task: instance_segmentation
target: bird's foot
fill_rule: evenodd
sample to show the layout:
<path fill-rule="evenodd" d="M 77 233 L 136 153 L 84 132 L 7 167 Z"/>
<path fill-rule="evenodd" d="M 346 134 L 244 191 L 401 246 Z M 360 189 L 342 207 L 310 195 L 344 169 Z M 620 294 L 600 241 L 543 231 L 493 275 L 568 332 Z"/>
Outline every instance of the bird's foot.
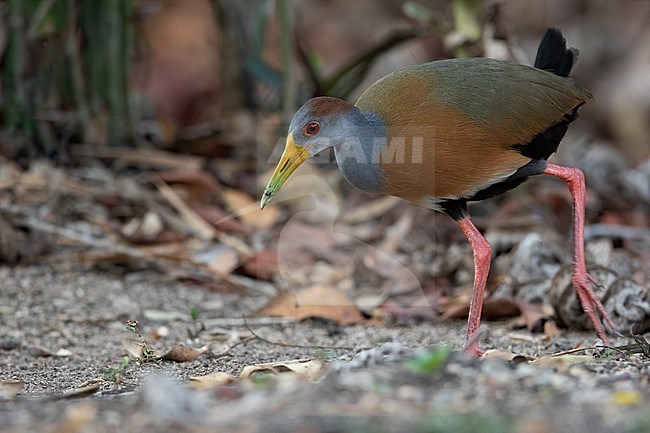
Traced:
<path fill-rule="evenodd" d="M 465 347 L 464 352 L 467 355 L 473 357 L 479 358 L 483 356 L 484 352 L 478 348 L 478 342 L 475 341 Z"/>
<path fill-rule="evenodd" d="M 468 342 L 465 342 L 465 347 L 463 351 L 467 356 L 471 356 L 475 358 L 480 358 L 485 352 L 478 348 L 478 342 L 476 338 Z"/>
<path fill-rule="evenodd" d="M 605 328 L 599 316 L 599 314 L 610 329 L 616 333 L 617 327 L 604 307 L 602 303 L 595 293 L 592 287 L 592 283 L 597 286 L 600 286 L 597 280 L 584 270 L 575 270 L 572 278 L 572 282 L 583 308 L 585 312 L 592 322 L 599 337 L 606 345 L 607 339 Z"/>

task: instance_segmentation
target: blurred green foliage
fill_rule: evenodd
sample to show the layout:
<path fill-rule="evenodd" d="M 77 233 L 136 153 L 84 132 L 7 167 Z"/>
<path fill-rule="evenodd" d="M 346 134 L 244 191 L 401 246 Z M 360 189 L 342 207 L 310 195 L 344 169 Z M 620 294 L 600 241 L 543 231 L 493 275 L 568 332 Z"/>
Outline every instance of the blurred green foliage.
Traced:
<path fill-rule="evenodd" d="M 416 1 L 407 1 L 402 8 L 405 15 L 415 20 L 432 31 L 438 37 L 443 40 L 454 57 L 466 57 L 470 55 L 467 48 L 480 43 L 483 37 L 483 22 L 486 18 L 486 3 L 482 0 L 451 0 L 451 9 L 453 21 Z M 455 35 L 450 40 L 449 35 Z"/>
<path fill-rule="evenodd" d="M 445 363 L 452 351 L 451 346 L 443 345 L 422 353 L 418 354 L 418 356 L 408 361 L 406 365 L 409 369 L 415 372 L 424 374 L 431 373 L 437 370 Z"/>
<path fill-rule="evenodd" d="M 28 157 L 36 154 L 61 155 L 70 142 L 109 145 L 138 141 L 134 132 L 142 110 L 140 99 L 130 96 L 129 70 L 136 57 L 139 1 L 130 0 L 0 0 L 0 154 L 11 157 Z M 482 0 L 451 0 L 451 18 L 414 1 L 404 3 L 402 13 L 413 20 L 413 27 L 389 33 L 367 50 L 352 55 L 346 64 L 326 75 L 319 55 L 298 43 L 291 0 L 249 0 L 245 6 L 225 0 L 210 0 L 221 19 L 217 24 L 228 40 L 221 55 L 225 66 L 240 62 L 257 94 L 254 103 L 245 103 L 250 110 L 256 105 L 274 111 L 283 110 L 288 120 L 296 108 L 311 96 L 326 95 L 349 99 L 360 86 L 377 60 L 393 48 L 410 40 L 433 34 L 444 40 L 450 35 L 461 35 L 449 49 L 454 56 L 468 55 L 467 47 L 480 41 L 484 7 Z M 280 67 L 271 66 L 265 57 L 272 20 L 279 20 Z M 241 80 L 241 71 L 235 68 L 232 73 L 213 71 L 225 81 Z M 300 64 L 307 72 L 306 80 L 299 80 L 294 69 Z M 145 4 L 164 7 L 164 2 L 150 1 Z M 223 86 L 228 90 L 236 86 Z M 222 102 L 227 95 L 220 95 Z"/>
<path fill-rule="evenodd" d="M 1 141 L 4 153 L 40 146 L 40 151 L 51 154 L 59 143 L 68 141 L 78 131 L 82 131 L 79 140 L 96 141 L 100 135 L 105 135 L 109 142 L 120 137 L 121 131 L 129 131 L 129 103 L 127 83 L 128 64 L 133 52 L 132 0 L 7 0 L 1 4 L 2 21 L 8 29 L 6 50 L 1 59 L 2 68 L 1 83 L 3 108 L 0 114 L 3 126 Z M 95 119 L 105 119 L 104 125 L 97 125 Z"/>

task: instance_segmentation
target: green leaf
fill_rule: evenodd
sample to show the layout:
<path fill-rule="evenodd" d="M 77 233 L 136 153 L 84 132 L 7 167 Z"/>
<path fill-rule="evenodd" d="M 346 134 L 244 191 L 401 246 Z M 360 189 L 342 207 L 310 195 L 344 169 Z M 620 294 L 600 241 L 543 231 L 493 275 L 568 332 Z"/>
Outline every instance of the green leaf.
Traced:
<path fill-rule="evenodd" d="M 482 32 L 482 28 L 480 20 L 483 10 L 483 4 L 482 0 L 453 0 L 452 5 L 452 11 L 454 18 L 455 30 L 471 42 L 475 42 L 481 39 Z"/>
<path fill-rule="evenodd" d="M 430 373 L 435 371 L 445 362 L 452 350 L 451 346 L 444 345 L 446 346 L 441 346 L 429 351 L 419 354 L 417 357 L 410 360 L 406 363 L 406 366 L 413 371 L 420 373 Z"/>
<path fill-rule="evenodd" d="M 192 321 L 196 321 L 199 319 L 200 315 L 200 309 L 197 307 L 192 307 L 191 312 L 191 317 Z"/>
<path fill-rule="evenodd" d="M 433 13 L 430 8 L 417 3 L 413 1 L 409 1 L 404 4 L 403 9 L 403 13 L 408 17 L 417 21 L 422 24 L 426 24 L 430 22 L 433 17 Z"/>

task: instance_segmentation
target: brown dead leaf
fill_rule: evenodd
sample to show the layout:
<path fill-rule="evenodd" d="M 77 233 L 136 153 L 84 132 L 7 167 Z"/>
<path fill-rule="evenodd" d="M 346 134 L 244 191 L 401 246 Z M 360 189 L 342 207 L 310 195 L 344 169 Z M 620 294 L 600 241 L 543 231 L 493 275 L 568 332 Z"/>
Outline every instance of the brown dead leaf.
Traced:
<path fill-rule="evenodd" d="M 278 272 L 278 262 L 277 251 L 272 249 L 266 249 L 255 253 L 242 259 L 242 264 L 240 268 L 243 274 L 261 280 L 270 281 Z"/>
<path fill-rule="evenodd" d="M 506 336 L 511 340 L 519 342 L 522 342 L 532 344 L 538 342 L 539 338 L 529 333 L 509 332 Z"/>
<path fill-rule="evenodd" d="M 316 317 L 328 319 L 341 324 L 352 324 L 365 322 L 365 318 L 347 295 L 333 287 L 329 285 L 318 284 L 296 292 L 282 292 L 268 303 L 258 314 L 264 316 L 294 317 L 298 320 Z"/>
<path fill-rule="evenodd" d="M 278 375 L 288 373 L 294 373 L 299 377 L 311 380 L 316 380 L 320 378 L 324 370 L 324 365 L 322 361 L 310 359 L 301 359 L 289 361 L 259 364 L 244 367 L 240 375 L 243 378 L 251 378 L 258 374 L 271 374 Z"/>
<path fill-rule="evenodd" d="M 204 158 L 188 155 L 184 155 L 176 152 L 174 153 L 162 150 L 149 148 L 127 148 L 110 146 L 84 145 L 73 146 L 70 152 L 75 155 L 107 159 L 116 159 L 139 167 L 159 169 L 176 169 L 180 171 L 189 170 L 198 170 L 205 162 Z"/>
<path fill-rule="evenodd" d="M 494 349 L 486 350 L 481 357 L 482 360 L 493 359 L 497 359 L 515 363 L 528 362 L 532 360 L 533 358 L 520 355 L 511 352 Z"/>
<path fill-rule="evenodd" d="M 68 349 L 60 349 L 55 352 L 43 347 L 39 346 L 34 346 L 36 347 L 31 348 L 30 352 L 33 356 L 44 357 L 65 357 L 72 356 L 73 353 Z"/>
<path fill-rule="evenodd" d="M 199 239 L 206 240 L 212 239 L 215 235 L 213 226 L 199 216 L 176 191 L 160 178 L 156 176 L 152 176 L 151 181 L 159 191 L 162 196 L 180 215 L 182 219 L 187 226 Z"/>
<path fill-rule="evenodd" d="M 279 215 L 279 208 L 275 206 L 267 207 L 264 211 L 260 210 L 258 201 L 241 191 L 233 189 L 226 189 L 222 192 L 222 196 L 230 211 L 233 212 L 233 217 L 238 217 L 247 225 L 259 230 L 266 230 L 274 226 L 278 219 Z"/>
<path fill-rule="evenodd" d="M 558 337 L 562 335 L 562 332 L 558 327 L 554 320 L 547 320 L 544 324 L 544 335 L 549 338 L 554 338 Z"/>
<path fill-rule="evenodd" d="M 573 355 L 569 354 L 569 355 L 556 356 L 550 355 L 543 356 L 535 360 L 530 363 L 532 365 L 539 365 L 551 367 L 556 369 L 560 371 L 566 371 L 572 366 L 576 364 L 581 364 L 589 362 L 594 360 L 593 356 L 585 355 Z"/>
<path fill-rule="evenodd" d="M 23 391 L 24 385 L 24 381 L 14 380 L 7 381 L 0 381 L 0 400 L 6 400 L 13 399 L 17 395 Z"/>
<path fill-rule="evenodd" d="M 331 228 L 324 225 L 316 226 L 309 225 L 293 219 L 290 224 L 286 224 L 283 228 L 278 243 L 278 258 L 282 265 L 289 269 L 294 267 L 313 266 L 315 262 L 314 257 L 326 257 L 330 259 L 331 254 L 335 247 L 334 235 Z M 327 260 L 331 263 L 337 263 L 331 260 Z M 345 259 L 349 259 L 348 254 Z"/>
<path fill-rule="evenodd" d="M 228 275 L 239 266 L 239 255 L 235 250 L 224 244 L 212 244 L 196 254 L 195 259 L 199 262 L 204 263 L 217 274 L 223 276 Z"/>
<path fill-rule="evenodd" d="M 144 359 L 144 351 L 143 344 L 140 340 L 129 338 L 125 338 L 121 340 L 123 346 L 129 354 L 138 359 Z"/>
<path fill-rule="evenodd" d="M 233 384 L 237 379 L 233 376 L 229 374 L 222 372 L 215 372 L 207 375 L 199 376 L 194 376 L 189 378 L 189 386 L 196 389 L 211 389 Z"/>
<path fill-rule="evenodd" d="M 56 398 L 71 398 L 86 395 L 93 394 L 100 391 L 101 387 L 99 383 L 94 383 L 89 385 L 74 389 L 63 393 L 56 396 Z"/>
<path fill-rule="evenodd" d="M 219 230 L 223 232 L 235 234 L 247 235 L 251 235 L 251 229 L 234 218 L 229 218 L 226 212 L 212 205 L 206 205 L 195 203 L 191 203 L 191 209 Z"/>
<path fill-rule="evenodd" d="M 495 299 L 488 299 L 483 302 L 482 319 L 487 320 L 497 320 L 515 317 L 519 315 L 521 311 L 518 305 L 514 300 L 505 298 L 499 298 Z M 469 296 L 463 296 L 450 300 L 453 302 L 447 302 L 445 310 L 441 317 L 441 320 L 458 319 L 466 319 L 469 313 Z"/>
<path fill-rule="evenodd" d="M 530 333 L 543 333 L 548 337 L 555 337 L 561 334 L 553 318 L 553 308 L 549 305 L 542 305 L 519 302 L 518 305 L 521 311 L 521 316 L 516 319 L 513 324 L 513 327 L 525 327 Z"/>
<path fill-rule="evenodd" d="M 186 362 L 195 360 L 197 357 L 206 352 L 207 347 L 203 347 L 199 349 L 183 345 L 184 344 L 177 344 L 168 351 L 168 352 L 161 356 L 161 359 L 170 361 L 179 362 Z"/>
<path fill-rule="evenodd" d="M 163 172 L 159 172 L 158 175 L 162 180 L 169 184 L 182 184 L 191 187 L 191 191 L 194 198 L 202 202 L 206 201 L 206 195 L 218 195 L 221 191 L 221 187 L 212 174 L 206 171 L 198 169 L 188 169 L 184 170 L 179 170 Z"/>
<path fill-rule="evenodd" d="M 417 299 L 406 302 L 389 299 L 380 307 L 373 312 L 373 315 L 385 316 L 399 324 L 404 324 L 413 321 L 433 321 L 439 317 L 435 309 L 425 295 L 421 294 Z"/>
<path fill-rule="evenodd" d="M 421 290 L 415 290 L 410 293 L 405 293 L 398 296 L 391 296 L 383 305 L 373 312 L 373 315 L 384 315 L 389 317 L 398 323 L 407 323 L 413 320 L 417 320 L 432 321 L 438 319 L 440 314 L 440 301 L 448 298 L 443 298 L 441 293 L 451 290 L 449 282 L 446 278 L 438 277 L 428 281 L 423 281 Z"/>
<path fill-rule="evenodd" d="M 407 208 L 407 210 L 393 225 L 386 227 L 384 238 L 378 248 L 381 251 L 389 257 L 393 257 L 399 246 L 403 241 L 405 237 L 411 230 L 413 223 L 413 208 Z"/>

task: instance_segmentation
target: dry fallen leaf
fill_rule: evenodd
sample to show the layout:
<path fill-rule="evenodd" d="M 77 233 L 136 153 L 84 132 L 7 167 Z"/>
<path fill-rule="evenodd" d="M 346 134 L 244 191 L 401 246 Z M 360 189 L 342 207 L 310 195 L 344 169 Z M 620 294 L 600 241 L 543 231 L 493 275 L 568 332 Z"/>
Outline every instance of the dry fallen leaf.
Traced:
<path fill-rule="evenodd" d="M 547 304 L 542 305 L 518 302 L 518 305 L 521 311 L 521 315 L 514 320 L 512 326 L 515 328 L 521 328 L 525 327 L 530 333 L 542 333 L 548 338 L 553 338 L 561 335 L 561 332 L 557 326 L 553 317 L 553 308 Z"/>
<path fill-rule="evenodd" d="M 511 340 L 519 342 L 523 342 L 528 344 L 534 344 L 538 342 L 539 338 L 535 336 L 528 333 L 512 332 L 510 332 L 505 336 Z"/>
<path fill-rule="evenodd" d="M 199 376 L 194 376 L 189 378 L 190 381 L 189 384 L 192 388 L 199 389 L 210 389 L 232 384 L 238 379 L 233 376 L 223 372 L 215 372 L 207 375 Z"/>
<path fill-rule="evenodd" d="M 278 260 L 277 251 L 272 249 L 265 249 L 242 259 L 241 270 L 244 274 L 260 280 L 270 281 L 278 272 Z"/>
<path fill-rule="evenodd" d="M 549 320 L 544 323 L 544 334 L 547 339 L 558 337 L 562 335 L 562 332 L 558 327 L 554 321 Z"/>
<path fill-rule="evenodd" d="M 250 235 L 251 229 L 234 218 L 229 217 L 227 213 L 220 209 L 212 205 L 195 203 L 191 203 L 190 206 L 194 212 L 199 215 L 209 223 L 222 232 L 245 235 Z"/>
<path fill-rule="evenodd" d="M 195 254 L 195 260 L 199 262 L 204 263 L 217 274 L 224 276 L 228 275 L 238 267 L 240 262 L 239 255 L 233 248 L 223 244 L 215 244 L 217 243 L 208 245 L 203 249 Z"/>
<path fill-rule="evenodd" d="M 273 206 L 267 207 L 263 212 L 259 207 L 259 202 L 241 191 L 233 189 L 226 189 L 221 193 L 230 211 L 234 213 L 233 217 L 238 217 L 247 225 L 259 230 L 267 230 L 274 226 L 278 219 L 279 215 L 279 208 Z"/>
<path fill-rule="evenodd" d="M 262 316 L 294 317 L 298 320 L 316 317 L 328 319 L 341 324 L 352 324 L 364 322 L 365 319 L 359 310 L 346 294 L 329 285 L 318 284 L 297 292 L 283 292 L 270 301 L 268 305 L 257 313 Z"/>
<path fill-rule="evenodd" d="M 57 398 L 69 398 L 81 396 L 95 393 L 99 391 L 101 387 L 99 383 L 93 383 L 93 384 L 71 390 L 55 396 Z"/>
<path fill-rule="evenodd" d="M 201 157 L 181 154 L 177 152 L 172 153 L 164 150 L 147 148 L 129 148 L 110 146 L 84 145 L 78 145 L 71 148 L 70 153 L 76 155 L 104 159 L 115 159 L 128 164 L 139 167 L 166 170 L 176 170 L 170 173 L 183 172 L 193 170 L 199 170 L 205 163 L 205 159 Z"/>
<path fill-rule="evenodd" d="M 33 356 L 44 357 L 65 357 L 72 356 L 73 353 L 68 349 L 60 349 L 55 352 L 43 347 L 37 346 L 31 348 L 30 352 Z"/>
<path fill-rule="evenodd" d="M 497 359 L 507 361 L 511 361 L 518 360 L 523 363 L 529 359 L 511 352 L 494 349 L 490 349 L 485 351 L 481 358 L 483 360 L 493 359 Z"/>
<path fill-rule="evenodd" d="M 487 320 L 496 320 L 518 316 L 521 312 L 517 303 L 513 299 L 499 298 L 495 299 L 488 299 L 483 302 L 482 319 Z M 456 319 L 466 319 L 469 313 L 469 297 L 462 296 L 457 298 L 453 298 L 451 302 L 441 303 L 441 306 L 445 305 L 444 312 L 441 317 L 441 320 Z"/>
<path fill-rule="evenodd" d="M 204 201 L 206 195 L 219 194 L 221 190 L 220 184 L 211 173 L 197 167 L 195 168 L 183 169 L 158 173 L 159 177 L 169 184 L 181 184 L 192 188 L 191 194 L 202 202 Z"/>
<path fill-rule="evenodd" d="M 324 365 L 322 361 L 309 359 L 302 359 L 289 361 L 259 364 L 244 367 L 240 375 L 243 378 L 250 378 L 261 373 L 279 375 L 277 374 L 293 373 L 300 377 L 312 380 L 316 380 L 320 378 L 324 370 Z"/>
<path fill-rule="evenodd" d="M 138 359 L 142 360 L 144 357 L 144 351 L 143 344 L 140 340 L 129 338 L 122 339 L 122 344 L 129 354 Z"/>
<path fill-rule="evenodd" d="M 567 355 L 557 356 L 549 355 L 543 356 L 531 362 L 532 365 L 539 365 L 551 367 L 556 369 L 560 371 L 565 371 L 573 365 L 593 361 L 593 356 L 585 355 L 572 355 Z"/>
<path fill-rule="evenodd" d="M 197 357 L 206 352 L 207 347 L 203 347 L 199 349 L 188 346 L 181 344 L 177 344 L 168 351 L 168 352 L 161 356 L 161 359 L 170 361 L 179 362 L 186 362 L 195 360 Z"/>
<path fill-rule="evenodd" d="M 22 391 L 24 387 L 24 382 L 17 380 L 13 381 L 12 379 L 8 381 L 0 381 L 0 400 L 5 400 L 12 399 Z"/>

